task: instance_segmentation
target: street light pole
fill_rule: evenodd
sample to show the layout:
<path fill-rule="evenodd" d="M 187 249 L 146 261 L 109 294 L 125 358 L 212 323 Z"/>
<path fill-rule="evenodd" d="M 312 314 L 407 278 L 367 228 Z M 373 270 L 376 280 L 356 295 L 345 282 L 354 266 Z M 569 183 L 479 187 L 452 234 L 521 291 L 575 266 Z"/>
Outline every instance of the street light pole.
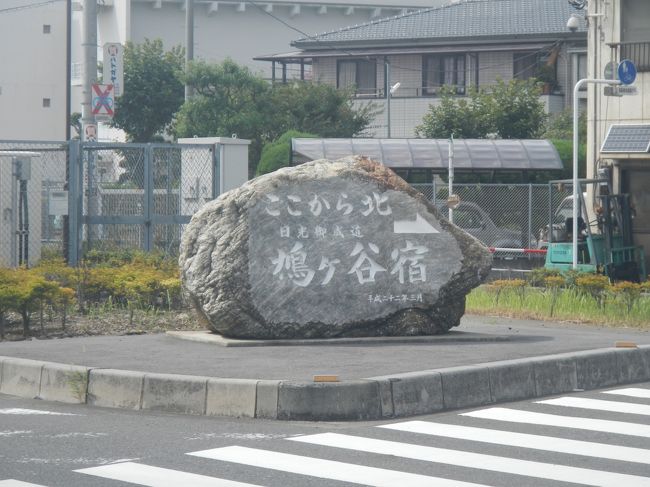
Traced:
<path fill-rule="evenodd" d="M 385 63 L 386 69 L 386 81 L 385 86 L 389 88 L 386 94 L 387 102 L 387 138 L 391 138 L 391 98 L 394 93 L 400 88 L 401 84 L 400 82 L 395 83 L 395 85 L 391 86 L 391 68 L 390 64 L 387 60 Z"/>
<path fill-rule="evenodd" d="M 454 154 L 454 146 L 453 133 L 452 133 L 448 142 L 448 199 L 452 197 L 453 192 L 454 172 L 453 160 Z M 453 214 L 454 210 L 450 205 L 448 208 L 449 222 L 453 224 Z"/>
<path fill-rule="evenodd" d="M 573 187 L 572 241 L 572 269 L 576 270 L 578 262 L 578 219 L 579 213 L 578 209 L 581 201 L 580 196 L 578 177 L 578 152 L 579 136 L 578 132 L 579 104 L 578 94 L 581 87 L 588 83 L 598 84 L 619 85 L 622 83 L 618 80 L 606 79 L 586 79 L 579 80 L 575 85 L 573 92 L 573 179 L 572 183 Z"/>

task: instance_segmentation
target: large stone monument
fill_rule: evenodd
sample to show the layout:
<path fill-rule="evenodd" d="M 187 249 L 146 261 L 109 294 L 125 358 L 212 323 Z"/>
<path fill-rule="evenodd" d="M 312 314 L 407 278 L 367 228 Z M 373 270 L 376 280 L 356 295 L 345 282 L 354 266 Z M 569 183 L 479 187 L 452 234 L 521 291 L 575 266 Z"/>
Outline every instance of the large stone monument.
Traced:
<path fill-rule="evenodd" d="M 179 261 L 184 290 L 200 317 L 211 330 L 228 337 L 263 339 L 427 335 L 442 333 L 457 325 L 464 312 L 466 294 L 486 277 L 491 265 L 491 254 L 480 242 L 442 218 L 434 206 L 389 169 L 366 158 L 351 157 L 337 161 L 319 160 L 293 168 L 286 168 L 255 179 L 207 204 L 195 214 L 183 235 Z"/>

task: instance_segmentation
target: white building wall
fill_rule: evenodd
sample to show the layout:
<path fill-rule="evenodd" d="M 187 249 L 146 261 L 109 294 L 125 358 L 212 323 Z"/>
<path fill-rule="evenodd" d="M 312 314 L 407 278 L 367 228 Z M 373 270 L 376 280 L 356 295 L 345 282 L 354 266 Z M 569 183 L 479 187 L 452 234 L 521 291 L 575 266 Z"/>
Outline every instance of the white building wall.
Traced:
<path fill-rule="evenodd" d="M 650 123 L 650 73 L 639 73 L 634 84 L 638 94 L 618 97 L 604 95 L 604 86 L 589 84 L 588 123 L 588 148 L 587 159 L 592 163 L 588 167 L 588 175 L 593 175 L 595 163 L 599 157 L 599 150 L 611 125 L 621 123 Z M 620 42 L 620 16 L 621 0 L 611 0 L 607 2 L 599 0 L 590 3 L 590 13 L 601 13 L 605 16 L 596 18 L 598 22 L 595 26 L 599 33 L 594 37 L 594 27 L 590 32 L 588 73 L 590 78 L 602 78 L 607 64 L 612 60 L 612 51 L 607 44 Z M 650 23 L 648 29 L 648 41 L 650 41 Z M 594 42 L 595 37 L 598 41 Z"/>
<path fill-rule="evenodd" d="M 65 1 L 19 10 L 6 10 L 0 14 L 0 76 L 0 139 L 53 140 L 62 140 L 65 136 L 65 98 L 66 66 L 65 62 L 66 42 Z M 34 0 L 2 0 L 1 7 L 6 9 L 34 4 Z M 50 33 L 44 33 L 44 25 L 50 25 Z"/>
<path fill-rule="evenodd" d="M 650 259 L 650 193 L 648 189 L 650 182 L 650 154 L 623 153 L 619 154 L 599 153 L 611 124 L 625 124 L 650 123 L 650 72 L 638 73 L 634 85 L 638 94 L 618 97 L 604 95 L 604 86 L 589 84 L 588 98 L 587 177 L 595 177 L 599 166 L 609 166 L 612 170 L 614 192 L 628 191 L 631 196 L 631 203 L 637 212 L 632 222 L 632 231 L 634 244 L 643 246 L 645 250 L 646 268 Z M 622 0 L 591 0 L 588 8 L 593 20 L 590 27 L 588 54 L 588 72 L 590 78 L 604 78 L 605 67 L 610 62 L 619 60 L 611 58 L 617 51 L 610 48 L 608 44 L 621 42 L 621 32 Z M 650 1 L 646 13 L 647 36 L 645 40 L 650 43 Z"/>

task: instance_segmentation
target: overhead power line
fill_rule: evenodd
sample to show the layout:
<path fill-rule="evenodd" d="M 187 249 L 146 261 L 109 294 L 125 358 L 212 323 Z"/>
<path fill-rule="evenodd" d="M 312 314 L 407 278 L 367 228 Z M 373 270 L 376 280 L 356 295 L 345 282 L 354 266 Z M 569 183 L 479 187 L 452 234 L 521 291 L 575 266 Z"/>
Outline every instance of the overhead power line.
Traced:
<path fill-rule="evenodd" d="M 65 1 L 66 0 L 46 0 L 44 1 L 12 7 L 0 9 L 0 14 L 5 13 L 10 13 L 23 10 L 29 9 L 36 8 L 48 5 Z"/>

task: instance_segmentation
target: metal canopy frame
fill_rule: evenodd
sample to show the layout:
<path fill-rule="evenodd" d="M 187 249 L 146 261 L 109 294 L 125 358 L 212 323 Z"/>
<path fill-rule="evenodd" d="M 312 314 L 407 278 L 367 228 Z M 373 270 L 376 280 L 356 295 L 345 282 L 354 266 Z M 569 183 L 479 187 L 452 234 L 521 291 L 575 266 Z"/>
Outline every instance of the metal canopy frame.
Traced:
<path fill-rule="evenodd" d="M 334 160 L 347 156 L 362 155 L 378 161 L 391 168 L 404 169 L 426 169 L 443 172 L 448 171 L 448 157 L 449 139 L 377 139 L 363 138 L 339 139 L 294 138 L 292 142 L 291 163 L 295 164 L 324 158 Z M 556 149 L 550 141 L 538 139 L 517 140 L 513 139 L 454 139 L 454 169 L 461 171 L 536 171 L 563 170 L 563 164 Z"/>

